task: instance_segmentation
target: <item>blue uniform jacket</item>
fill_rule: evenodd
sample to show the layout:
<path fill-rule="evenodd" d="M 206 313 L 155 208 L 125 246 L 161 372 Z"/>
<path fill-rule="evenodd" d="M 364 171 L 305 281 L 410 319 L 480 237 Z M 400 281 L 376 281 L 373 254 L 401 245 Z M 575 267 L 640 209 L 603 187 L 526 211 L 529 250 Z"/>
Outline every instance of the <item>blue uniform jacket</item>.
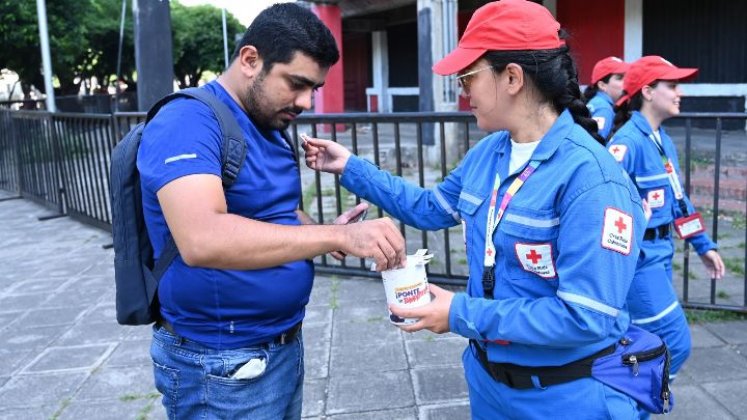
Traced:
<path fill-rule="evenodd" d="M 609 135 L 613 125 L 615 112 L 612 98 L 604 92 L 600 91 L 586 104 L 592 116 L 599 123 L 599 134 L 606 139 Z"/>
<path fill-rule="evenodd" d="M 608 149 L 634 181 L 642 198 L 646 198 L 652 211 L 652 215 L 648 223 L 649 228 L 670 224 L 674 219 L 684 216 L 676 200 L 658 149 L 650 137 L 653 131 L 645 117 L 640 112 L 635 111 L 628 122 L 617 131 L 608 144 Z M 672 161 L 675 171 L 680 171 L 676 148 L 664 129 L 661 126 L 659 131 L 664 152 Z M 707 234 L 702 233 L 689 239 L 696 252 L 701 255 L 712 249 L 717 249 L 717 245 L 711 241 Z M 690 213 L 694 212 L 694 207 L 685 193 L 684 200 Z"/>
<path fill-rule="evenodd" d="M 521 169 L 511 175 L 507 173 L 511 148 L 508 132 L 497 132 L 481 140 L 465 157 L 461 164 L 433 189 L 420 188 L 377 168 L 369 162 L 353 156 L 348 162 L 341 179 L 342 185 L 364 198 L 379 205 L 396 218 L 421 229 L 437 230 L 465 222 L 469 276 L 467 293 L 456 293 L 450 309 L 449 322 L 451 331 L 471 339 L 481 340 L 486 345 L 490 360 L 529 366 L 560 365 L 588 356 L 616 341 L 628 327 L 630 317 L 623 309 L 639 253 L 639 241 L 645 227 L 642 207 L 634 186 L 608 153 L 579 126 L 566 110 L 540 142 L 532 157 L 543 162 L 514 197 L 493 238 L 497 250 L 495 300 L 484 299 L 481 281 L 485 243 L 486 219 L 496 170 L 501 176 L 498 203 Z"/>

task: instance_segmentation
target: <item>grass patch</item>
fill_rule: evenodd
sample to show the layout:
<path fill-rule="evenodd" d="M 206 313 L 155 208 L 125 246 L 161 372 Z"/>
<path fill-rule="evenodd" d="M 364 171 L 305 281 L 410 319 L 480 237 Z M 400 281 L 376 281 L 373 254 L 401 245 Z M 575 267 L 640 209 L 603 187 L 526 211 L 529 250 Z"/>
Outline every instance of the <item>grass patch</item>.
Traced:
<path fill-rule="evenodd" d="M 738 244 L 737 247 L 741 249 L 745 249 L 745 242 L 742 242 Z"/>
<path fill-rule="evenodd" d="M 744 258 L 736 257 L 729 257 L 727 258 L 723 258 L 724 264 L 727 270 L 739 276 L 744 276 L 745 272 L 744 268 L 745 262 Z"/>
<path fill-rule="evenodd" d="M 374 317 L 369 317 L 367 320 L 367 322 L 372 323 L 376 323 L 384 321 L 386 318 L 383 316 L 372 316 Z"/>
<path fill-rule="evenodd" d="M 728 293 L 728 292 L 722 290 L 717 292 L 716 297 L 720 298 L 721 299 L 727 299 L 731 296 Z"/>
<path fill-rule="evenodd" d="M 55 411 L 50 418 L 50 420 L 57 420 L 62 413 L 65 408 L 70 404 L 71 400 L 72 399 L 68 398 L 62 401 L 59 408 Z"/>
<path fill-rule="evenodd" d="M 338 302 L 338 296 L 337 296 L 340 284 L 340 280 L 338 278 L 334 277 L 333 277 L 331 282 L 330 291 L 331 289 L 330 304 L 330 308 L 332 309 L 336 309 L 339 307 Z"/>
<path fill-rule="evenodd" d="M 740 320 L 747 320 L 747 314 L 743 314 L 731 311 L 717 310 L 685 309 L 685 313 L 688 323 L 692 324 L 712 322 L 722 322 Z"/>

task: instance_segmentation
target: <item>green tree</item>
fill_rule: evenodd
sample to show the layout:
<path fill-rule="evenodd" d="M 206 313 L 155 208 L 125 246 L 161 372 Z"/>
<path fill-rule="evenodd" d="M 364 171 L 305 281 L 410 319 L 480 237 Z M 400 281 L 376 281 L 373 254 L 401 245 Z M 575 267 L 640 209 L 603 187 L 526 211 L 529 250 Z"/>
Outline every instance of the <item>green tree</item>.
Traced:
<path fill-rule="evenodd" d="M 25 94 L 29 93 L 30 84 L 40 90 L 44 90 L 43 76 L 41 70 L 41 57 L 36 2 L 32 0 L 0 0 L 0 68 L 7 68 L 19 74 Z M 84 57 L 89 48 L 86 22 L 92 0 L 56 0 L 47 4 L 47 14 L 53 72 L 60 83 L 60 94 L 77 93 L 80 83 L 76 78 L 80 72 L 80 67 L 84 61 Z"/>
<path fill-rule="evenodd" d="M 174 63 L 174 72 L 181 88 L 196 86 L 205 71 L 222 72 L 225 66 L 223 45 L 222 16 L 221 9 L 207 5 L 186 7 L 173 0 L 171 4 L 171 17 L 173 41 Z M 245 29 L 241 23 L 228 12 L 226 16 L 229 56 L 234 49 L 236 36 L 242 34 Z"/>
<path fill-rule="evenodd" d="M 90 14 L 91 20 L 87 22 L 89 35 L 90 48 L 86 56 L 81 76 L 88 79 L 95 76 L 99 84 L 104 88 L 108 87 L 116 77 L 119 46 L 119 31 L 121 15 L 122 0 L 94 0 Z M 121 62 L 121 71 L 122 77 L 128 84 L 132 83 L 134 70 L 135 71 L 133 23 L 131 7 L 126 7 L 126 13 Z"/>

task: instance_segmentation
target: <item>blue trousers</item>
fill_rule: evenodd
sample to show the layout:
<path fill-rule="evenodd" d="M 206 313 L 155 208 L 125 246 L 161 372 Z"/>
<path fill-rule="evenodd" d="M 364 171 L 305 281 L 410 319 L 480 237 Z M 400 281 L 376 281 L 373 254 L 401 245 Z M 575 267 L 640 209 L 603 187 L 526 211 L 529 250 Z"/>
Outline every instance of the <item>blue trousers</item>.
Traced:
<path fill-rule="evenodd" d="M 691 349 L 691 341 L 690 330 L 683 309 L 679 304 L 676 292 L 672 284 L 672 261 L 674 253 L 674 246 L 670 237 L 643 241 L 641 255 L 638 262 L 636 272 L 627 299 L 627 303 L 632 323 L 660 336 L 667 345 L 671 355 L 670 378 L 674 378 L 689 356 Z"/>
<path fill-rule="evenodd" d="M 472 418 L 489 420 L 506 419 L 524 420 L 529 419 L 571 419 L 575 420 L 594 419 L 638 419 L 637 403 L 626 395 L 611 388 L 592 378 L 584 378 L 562 384 L 542 388 L 524 389 L 514 389 L 494 380 L 485 370 L 469 345 L 462 355 L 468 389 Z"/>
<path fill-rule="evenodd" d="M 271 343 L 247 348 L 227 350 L 214 350 L 173 334 L 160 327 L 154 327 L 151 355 L 153 360 L 156 389 L 163 395 L 163 404 L 170 419 L 223 419 L 234 418 L 264 420 L 297 420 L 301 418 L 304 370 L 303 359 L 303 343 L 301 333 L 293 340 L 283 345 Z M 265 366 L 256 369 L 251 378 L 241 379 L 232 378 L 233 374 L 252 359 L 252 366 Z"/>

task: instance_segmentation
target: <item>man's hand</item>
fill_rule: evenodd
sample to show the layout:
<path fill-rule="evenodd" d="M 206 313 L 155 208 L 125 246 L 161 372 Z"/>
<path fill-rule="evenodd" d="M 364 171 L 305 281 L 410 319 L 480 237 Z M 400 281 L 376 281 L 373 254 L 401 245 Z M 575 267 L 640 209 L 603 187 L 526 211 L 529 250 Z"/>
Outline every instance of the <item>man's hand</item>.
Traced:
<path fill-rule="evenodd" d="M 332 141 L 317 139 L 302 135 L 303 144 L 302 146 L 305 152 L 305 158 L 306 164 L 309 168 L 314 170 L 333 173 L 338 175 L 342 173 L 351 154 L 345 147 Z"/>
<path fill-rule="evenodd" d="M 414 324 L 398 326 L 403 330 L 407 332 L 415 332 L 424 329 L 426 329 L 438 334 L 444 333 L 450 331 L 449 326 L 449 317 L 450 307 L 454 294 L 451 292 L 432 284 L 429 284 L 429 290 L 433 297 L 432 303 L 416 308 L 406 308 L 396 305 L 389 305 L 389 309 L 393 314 L 402 318 L 415 318 L 420 320 Z"/>
<path fill-rule="evenodd" d="M 350 209 L 344 212 L 333 221 L 333 224 L 340 225 L 344 225 L 353 222 L 363 221 L 365 218 L 365 214 L 369 207 L 368 203 L 363 202 Z M 329 254 L 337 260 L 340 261 L 345 260 L 346 254 L 340 251 L 334 251 Z"/>
<path fill-rule="evenodd" d="M 704 254 L 700 256 L 700 257 L 706 268 L 709 273 L 711 279 L 720 279 L 724 277 L 725 271 L 725 266 L 719 254 L 714 250 L 709 250 Z"/>
<path fill-rule="evenodd" d="M 373 258 L 376 263 L 376 270 L 380 271 L 403 267 L 406 261 L 405 239 L 389 217 L 372 220 L 340 226 L 343 231 L 343 238 L 339 247 L 341 252 L 363 258 Z"/>

